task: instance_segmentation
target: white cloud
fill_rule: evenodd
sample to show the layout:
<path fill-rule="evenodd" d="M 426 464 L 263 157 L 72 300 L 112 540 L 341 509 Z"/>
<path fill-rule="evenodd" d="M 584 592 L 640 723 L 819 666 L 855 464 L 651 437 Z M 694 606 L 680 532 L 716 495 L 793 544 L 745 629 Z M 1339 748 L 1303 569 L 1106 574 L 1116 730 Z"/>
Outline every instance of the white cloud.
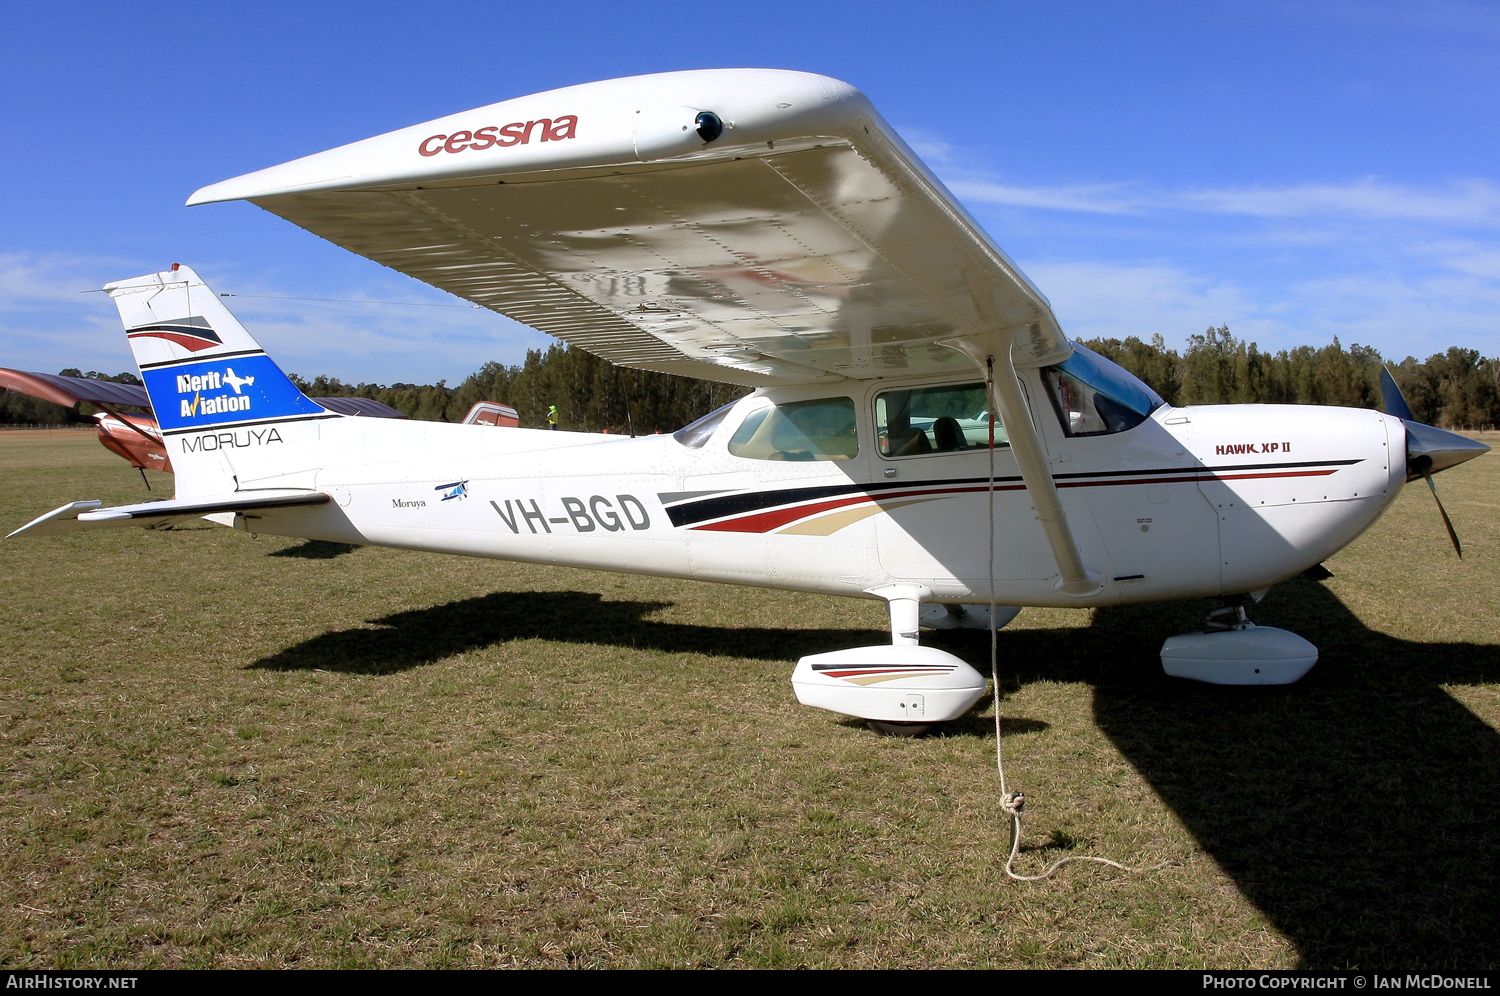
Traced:
<path fill-rule="evenodd" d="M 135 368 L 113 306 L 103 293 L 84 293 L 103 285 L 102 273 L 119 274 L 121 263 L 115 259 L 57 254 L 0 254 L 0 365 L 49 373 L 71 366 L 114 373 Z"/>
<path fill-rule="evenodd" d="M 988 222 L 1051 301 L 1068 334 L 1084 338 L 1164 335 L 1172 346 L 1209 325 L 1229 324 L 1235 334 L 1272 349 L 1328 343 L 1332 338 L 1374 346 L 1389 356 L 1426 355 L 1457 344 L 1500 356 L 1500 184 L 1486 176 L 1407 183 L 1374 176 L 1275 185 L 1170 187 L 1135 181 L 1029 185 L 978 167 L 968 149 L 948 147 L 942 173 L 951 190 Z"/>
<path fill-rule="evenodd" d="M 1454 240 L 1450 239 L 1415 243 L 1409 249 L 1414 254 L 1427 256 L 1433 263 L 1455 272 L 1500 282 L 1500 245 L 1466 240 Z"/>
<path fill-rule="evenodd" d="M 1149 202 L 1127 195 L 1124 185 L 1087 185 L 1048 187 L 1033 187 L 1019 186 L 978 179 L 957 179 L 947 184 L 960 199 L 994 205 L 1109 214 L 1135 213 L 1149 206 Z"/>
<path fill-rule="evenodd" d="M 987 204 L 1103 214 L 1142 214 L 1158 210 L 1241 215 L 1265 219 L 1344 220 L 1398 220 L 1489 227 L 1500 226 L 1500 186 L 1487 179 L 1466 179 L 1428 187 L 1394 184 L 1371 176 L 1343 183 L 1300 184 L 1280 187 L 1250 187 L 1152 191 L 1128 184 L 1025 186 L 970 176 L 960 176 L 949 181 L 949 188 L 963 200 Z"/>
<path fill-rule="evenodd" d="M 281 366 L 309 377 L 323 372 L 348 381 L 403 382 L 427 383 L 445 378 L 451 385 L 489 359 L 519 363 L 527 347 L 543 347 L 553 340 L 492 312 L 463 308 L 450 310 L 348 305 L 314 302 L 248 301 L 242 298 L 225 301 Z"/>
<path fill-rule="evenodd" d="M 111 260 L 57 254 L 43 255 L 11 253 L 0 255 L 0 309 L 11 310 L 46 304 L 81 304 L 85 293 L 99 287 L 95 274 L 101 266 L 114 264 Z"/>
<path fill-rule="evenodd" d="M 518 323 L 402 277 L 377 272 L 366 285 L 318 284 L 310 287 L 264 275 L 234 275 L 232 271 L 221 277 L 206 277 L 213 288 L 234 294 L 224 302 L 282 367 L 307 377 L 326 374 L 348 381 L 431 383 L 444 378 L 452 385 L 491 358 L 508 364 L 522 361 L 526 348 L 544 347 L 553 340 Z M 306 297 L 352 299 L 363 303 L 302 299 Z M 417 302 L 418 306 L 389 302 Z"/>
<path fill-rule="evenodd" d="M 1298 311 L 1308 327 L 1319 329 L 1325 338 L 1337 334 L 1345 344 L 1357 342 L 1376 346 L 1385 355 L 1398 359 L 1410 354 L 1423 358 L 1454 345 L 1478 348 L 1490 355 L 1500 354 L 1500 283 L 1480 277 L 1438 271 L 1418 274 L 1409 278 L 1360 274 L 1319 277 L 1305 281 L 1290 289 L 1298 300 Z"/>
<path fill-rule="evenodd" d="M 356 304 L 303 300 L 273 300 L 250 296 L 225 298 L 226 304 L 281 366 L 307 377 L 326 374 L 348 381 L 429 383 L 444 378 L 453 383 L 492 358 L 507 363 L 520 362 L 527 348 L 544 347 L 553 340 L 492 312 L 474 309 L 416 282 L 378 272 L 365 284 L 302 284 L 302 274 L 284 281 L 269 275 L 237 274 L 234 268 L 207 264 L 197 267 L 216 291 L 280 297 L 337 297 L 373 302 Z M 57 255 L 14 253 L 0 256 L 0 366 L 54 372 L 67 366 L 116 372 L 135 368 L 115 307 L 104 293 L 83 293 L 113 278 L 150 271 L 138 261 Z M 379 302 L 422 301 L 458 307 L 401 307 Z"/>
<path fill-rule="evenodd" d="M 1429 187 L 1394 184 L 1370 177 L 1339 184 L 1306 184 L 1283 187 L 1264 187 L 1190 191 L 1156 197 L 1155 205 L 1166 208 L 1246 215 L 1263 218 L 1344 219 L 1389 219 L 1492 227 L 1500 223 L 1500 187 L 1488 179 L 1467 179 Z"/>
<path fill-rule="evenodd" d="M 1048 293 L 1068 334 L 1076 338 L 1123 338 L 1133 335 L 1148 341 L 1153 334 L 1162 333 L 1174 348 L 1186 334 L 1228 322 L 1240 338 L 1276 337 L 1281 323 L 1259 312 L 1243 289 L 1227 281 L 1207 279 L 1171 263 L 1126 264 L 1093 261 L 1044 263 L 1028 266 L 1028 272 Z"/>
<path fill-rule="evenodd" d="M 1227 280 L 1209 278 L 1183 265 L 1169 262 L 1141 264 L 1094 261 L 1039 263 L 1027 270 L 1049 292 L 1067 334 L 1076 338 L 1123 338 L 1133 335 L 1147 341 L 1160 332 L 1170 347 L 1181 349 L 1187 336 L 1211 325 L 1228 324 L 1235 335 L 1270 350 L 1329 343 L 1337 336 L 1345 346 L 1355 343 L 1373 346 L 1396 360 L 1410 354 L 1422 358 L 1457 344 L 1495 354 L 1500 351 L 1500 281 L 1461 274 L 1430 272 L 1407 279 L 1378 274 L 1320 275 L 1266 291 Z"/>
<path fill-rule="evenodd" d="M 1500 356 L 1500 233 L 1500 185 L 1485 178 L 1403 185 L 1368 176 L 1343 182 L 1164 190 L 1136 183 L 1036 186 L 1002 182 L 984 171 L 944 168 L 954 193 L 1001 224 L 1025 270 L 1052 301 L 1067 332 L 1080 338 L 1165 335 L 1172 346 L 1209 325 L 1228 323 L 1236 334 L 1272 349 L 1340 340 L 1373 345 L 1389 356 L 1425 355 L 1458 343 Z M 465 308 L 403 307 L 260 299 L 249 295 L 459 303 L 454 299 L 400 276 L 354 264 L 342 273 L 253 272 L 231 265 L 199 265 L 215 289 L 243 295 L 225 301 L 282 366 L 308 377 L 324 372 L 348 381 L 455 381 L 489 359 L 519 363 L 527 347 L 545 347 L 551 339 L 492 313 Z M 80 293 L 109 279 L 151 269 L 134 261 L 74 256 L 13 253 L 0 256 L 0 365 L 46 370 L 69 366 L 116 371 L 133 365 L 113 308 L 104 295 Z M 963 150 L 920 133 L 913 145 L 937 163 L 963 158 Z"/>
<path fill-rule="evenodd" d="M 923 161 L 931 166 L 940 167 L 948 164 L 955 147 L 925 128 L 915 126 L 908 128 L 903 128 L 900 133 L 902 138 L 907 144 Z"/>

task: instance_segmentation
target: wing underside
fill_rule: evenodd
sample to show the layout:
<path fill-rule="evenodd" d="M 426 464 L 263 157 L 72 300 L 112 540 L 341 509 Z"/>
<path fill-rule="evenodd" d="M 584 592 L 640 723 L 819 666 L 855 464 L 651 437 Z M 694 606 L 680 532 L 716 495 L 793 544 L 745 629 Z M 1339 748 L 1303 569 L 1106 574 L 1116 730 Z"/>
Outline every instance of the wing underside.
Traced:
<path fill-rule="evenodd" d="M 938 343 L 959 336 L 1008 334 L 1016 342 L 1019 362 L 1066 354 L 1068 347 L 1047 303 L 852 87 L 804 74 L 722 70 L 620 80 L 504 102 L 205 188 L 192 202 L 243 197 L 343 247 L 623 365 L 751 385 L 887 376 L 964 367 L 971 361 Z M 443 144 L 410 142 L 431 130 L 439 139 L 463 120 L 523 118 L 555 105 L 578 106 L 577 135 L 596 136 L 585 157 L 562 139 L 548 147 L 443 155 Z M 674 103 L 689 122 L 698 108 L 713 107 L 730 123 L 722 138 L 648 157 L 639 122 L 672 117 L 639 109 L 652 101 Z"/>

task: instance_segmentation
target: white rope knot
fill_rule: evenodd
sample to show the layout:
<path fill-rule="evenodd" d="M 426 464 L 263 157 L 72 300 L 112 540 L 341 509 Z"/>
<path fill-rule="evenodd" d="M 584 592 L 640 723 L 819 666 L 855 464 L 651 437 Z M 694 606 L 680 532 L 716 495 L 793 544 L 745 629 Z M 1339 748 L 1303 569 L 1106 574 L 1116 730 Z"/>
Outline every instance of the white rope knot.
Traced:
<path fill-rule="evenodd" d="M 1000 799 L 1000 804 L 1002 811 L 1011 816 L 1019 817 L 1024 812 L 1025 800 L 1024 792 L 1019 791 L 1003 793 Z"/>

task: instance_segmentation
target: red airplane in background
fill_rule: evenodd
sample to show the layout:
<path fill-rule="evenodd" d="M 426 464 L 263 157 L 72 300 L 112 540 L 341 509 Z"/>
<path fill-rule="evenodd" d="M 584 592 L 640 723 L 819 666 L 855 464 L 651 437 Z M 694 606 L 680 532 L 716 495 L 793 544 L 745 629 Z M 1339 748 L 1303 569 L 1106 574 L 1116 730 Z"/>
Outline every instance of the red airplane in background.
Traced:
<path fill-rule="evenodd" d="M 144 472 L 148 469 L 171 473 L 173 469 L 146 391 L 141 386 L 81 377 L 0 368 L 0 387 L 70 408 L 84 401 L 103 410 L 94 415 L 101 445 L 122 457 L 140 472 L 148 490 L 152 488 Z M 378 401 L 364 398 L 337 397 L 312 399 L 324 408 L 344 415 L 387 418 L 406 418 L 399 411 Z M 470 410 L 468 421 L 474 421 L 475 410 Z M 490 408 L 504 407 L 480 402 Z"/>

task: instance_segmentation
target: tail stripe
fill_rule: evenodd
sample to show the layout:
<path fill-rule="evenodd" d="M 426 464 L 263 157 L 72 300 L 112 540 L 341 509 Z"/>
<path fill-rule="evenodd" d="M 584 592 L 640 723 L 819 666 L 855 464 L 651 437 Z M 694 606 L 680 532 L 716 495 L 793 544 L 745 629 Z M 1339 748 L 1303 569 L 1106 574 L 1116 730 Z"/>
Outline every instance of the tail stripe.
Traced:
<path fill-rule="evenodd" d="M 259 348 L 232 352 L 219 353 L 215 354 L 215 359 L 223 359 L 244 356 L 253 356 L 264 355 L 264 351 Z M 138 364 L 140 371 L 157 368 L 174 366 L 186 362 L 191 362 L 191 360 L 175 359 L 158 362 Z"/>
<path fill-rule="evenodd" d="M 191 319 L 143 326 L 127 330 L 127 336 L 131 339 L 150 337 L 165 339 L 194 352 L 212 348 L 222 345 L 222 341 L 217 333 L 202 319 Z"/>

